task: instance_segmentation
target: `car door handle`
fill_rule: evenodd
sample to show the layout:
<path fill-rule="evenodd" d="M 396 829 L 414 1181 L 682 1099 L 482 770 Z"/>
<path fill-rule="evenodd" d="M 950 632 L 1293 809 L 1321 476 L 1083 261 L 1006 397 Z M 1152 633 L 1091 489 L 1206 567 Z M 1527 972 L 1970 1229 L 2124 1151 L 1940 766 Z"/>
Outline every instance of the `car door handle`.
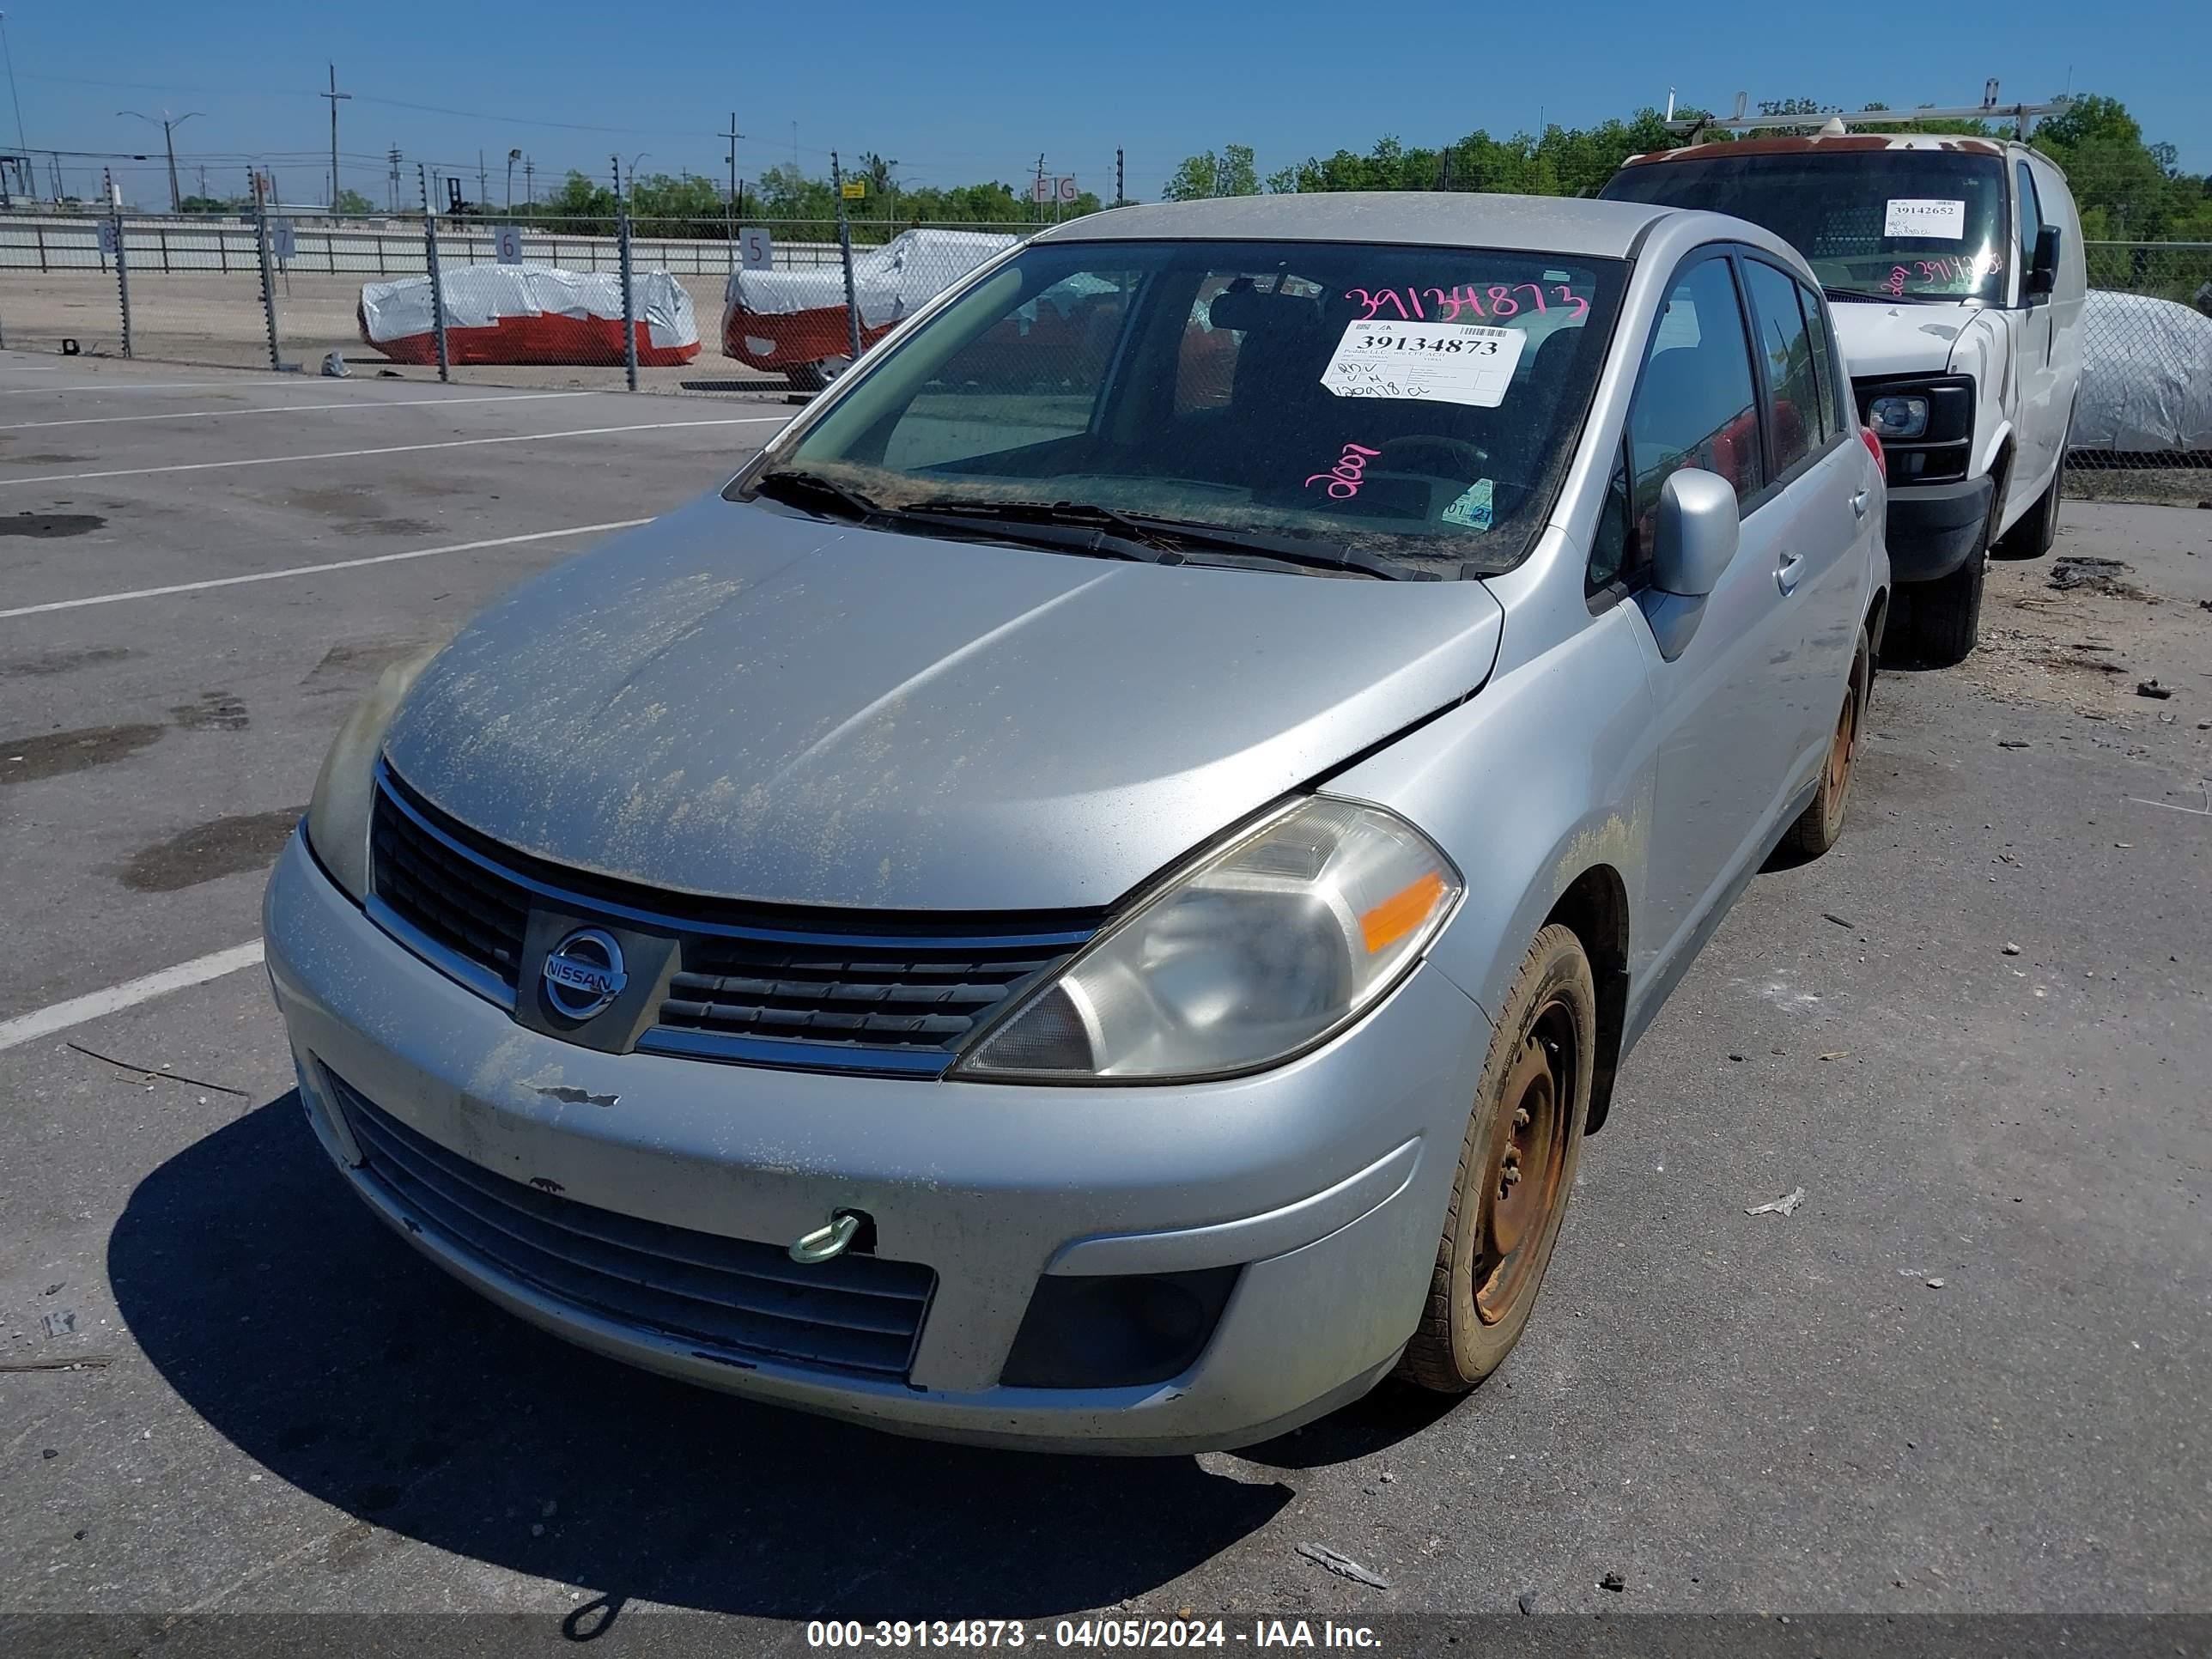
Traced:
<path fill-rule="evenodd" d="M 1780 555 L 1776 575 L 1780 592 L 1785 595 L 1791 593 L 1798 584 L 1801 577 L 1803 555 L 1785 551 Z"/>
<path fill-rule="evenodd" d="M 1861 489 L 1851 496 L 1850 504 L 1856 516 L 1863 517 L 1867 512 L 1871 498 L 1871 490 Z"/>

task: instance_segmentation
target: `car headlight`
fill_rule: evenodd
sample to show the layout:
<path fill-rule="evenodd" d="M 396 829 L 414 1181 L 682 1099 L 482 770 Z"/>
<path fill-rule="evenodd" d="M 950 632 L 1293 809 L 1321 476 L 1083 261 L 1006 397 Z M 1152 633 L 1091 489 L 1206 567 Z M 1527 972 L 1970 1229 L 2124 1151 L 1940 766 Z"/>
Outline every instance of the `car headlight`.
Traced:
<path fill-rule="evenodd" d="M 1394 815 L 1371 806 L 1315 797 L 1199 861 L 1097 939 L 986 1035 L 955 1067 L 956 1076 L 1006 1080 L 1154 1080 L 1212 1076 L 1251 1070 L 1294 1056 L 1357 1018 L 1390 990 L 1433 938 L 1463 890 L 1460 875 L 1428 838 Z"/>
<path fill-rule="evenodd" d="M 1928 429 L 1930 403 L 1926 396 L 1906 394 L 1888 394 L 1875 397 L 1869 404 L 1868 424 L 1883 440 L 1906 441 L 1922 436 Z"/>
<path fill-rule="evenodd" d="M 314 788 L 307 818 L 307 840 L 318 860 L 330 876 L 357 904 L 364 902 L 368 888 L 370 821 L 374 790 L 374 769 L 386 732 L 405 694 L 443 644 L 386 668 L 375 686 L 348 717 L 325 757 Z"/>

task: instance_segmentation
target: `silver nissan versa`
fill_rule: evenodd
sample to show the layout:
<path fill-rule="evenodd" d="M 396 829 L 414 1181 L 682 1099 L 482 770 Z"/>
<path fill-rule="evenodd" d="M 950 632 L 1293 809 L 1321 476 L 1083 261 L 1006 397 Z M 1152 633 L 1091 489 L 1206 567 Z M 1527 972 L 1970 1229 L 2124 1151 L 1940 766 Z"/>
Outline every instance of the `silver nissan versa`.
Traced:
<path fill-rule="evenodd" d="M 1742 885 L 1780 844 L 1817 854 L 1840 833 L 1887 589 L 1880 447 L 1859 429 L 1820 288 L 1784 241 L 1738 220 L 1632 204 L 1412 195 L 1272 198 L 1129 209 L 1058 227 L 979 270 L 901 326 L 720 491 L 522 586 L 429 659 L 394 670 L 342 732 L 266 895 L 266 951 L 313 1129 L 362 1199 L 422 1252 L 496 1303 L 590 1349 L 690 1381 L 915 1433 L 1044 1448 L 1161 1452 L 1252 1443 L 1324 1413 L 1395 1371 L 1442 1391 L 1480 1382 L 1521 1337 L 1618 1066 Z"/>

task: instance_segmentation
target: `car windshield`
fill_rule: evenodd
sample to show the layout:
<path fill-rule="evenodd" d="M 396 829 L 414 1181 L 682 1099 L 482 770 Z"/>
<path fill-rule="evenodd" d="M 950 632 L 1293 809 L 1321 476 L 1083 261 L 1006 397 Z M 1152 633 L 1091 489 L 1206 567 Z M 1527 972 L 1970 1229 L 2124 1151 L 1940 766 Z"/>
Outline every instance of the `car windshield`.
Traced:
<path fill-rule="evenodd" d="M 1624 168 L 1603 189 L 1605 198 L 1722 212 L 1757 223 L 1792 244 L 1834 298 L 1882 301 L 1929 298 L 2002 303 L 2005 289 L 2004 173 L 1997 155 L 1886 148 L 1824 152 L 1756 153 L 1650 162 Z"/>
<path fill-rule="evenodd" d="M 972 533 L 975 522 L 1071 551 L 1382 575 L 1455 576 L 1510 568 L 1540 531 L 1587 410 L 1611 330 L 1623 276 L 1619 261 L 1480 249 L 1311 243 L 1104 241 L 1035 245 L 985 276 L 909 337 L 871 361 L 813 427 L 747 480 L 745 488 L 804 508 L 935 533 Z"/>

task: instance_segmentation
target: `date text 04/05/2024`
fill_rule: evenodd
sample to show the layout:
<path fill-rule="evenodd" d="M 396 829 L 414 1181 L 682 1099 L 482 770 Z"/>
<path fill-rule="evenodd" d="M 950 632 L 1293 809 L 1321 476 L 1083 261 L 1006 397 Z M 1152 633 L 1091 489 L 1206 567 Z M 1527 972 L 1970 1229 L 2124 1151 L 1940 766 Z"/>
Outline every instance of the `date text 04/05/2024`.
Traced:
<path fill-rule="evenodd" d="M 1228 1648 L 1373 1650 L 1381 1639 L 1371 1627 L 1328 1620 L 1264 1619 L 1253 1620 L 1248 1627 L 1233 1627 L 1220 1620 L 1134 1618 L 1061 1620 L 1034 1632 L 1022 1620 L 814 1620 L 805 1628 L 807 1645 L 815 1649 L 869 1649 L 1021 1648 L 1034 1644 L 1064 1650 L 1146 1650 Z"/>

